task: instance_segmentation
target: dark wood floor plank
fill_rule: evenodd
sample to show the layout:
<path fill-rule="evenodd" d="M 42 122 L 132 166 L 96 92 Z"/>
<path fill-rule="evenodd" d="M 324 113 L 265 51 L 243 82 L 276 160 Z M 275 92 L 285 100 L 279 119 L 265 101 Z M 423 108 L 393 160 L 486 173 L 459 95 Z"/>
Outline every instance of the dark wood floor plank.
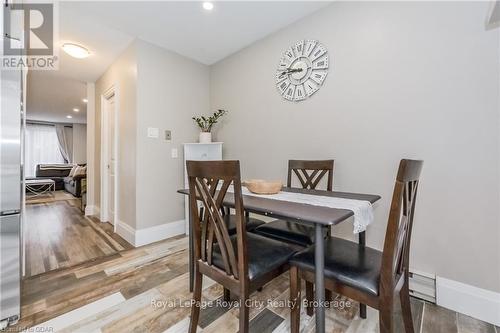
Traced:
<path fill-rule="evenodd" d="M 420 332 L 422 320 L 422 314 L 424 305 L 424 301 L 411 297 L 410 296 L 412 314 L 413 324 L 415 332 Z M 399 298 L 400 297 L 396 297 L 395 302 L 396 306 L 395 307 L 394 322 L 395 328 L 395 332 L 404 332 L 404 326 Z"/>
<path fill-rule="evenodd" d="M 422 333 L 458 333 L 457 322 L 457 317 L 456 313 L 452 311 L 427 302 L 424 305 L 423 316 L 423 320 Z"/>
<path fill-rule="evenodd" d="M 204 307 L 206 308 L 201 309 L 200 314 L 199 322 L 198 324 L 201 328 L 205 328 L 220 317 L 225 313 L 231 309 L 231 302 L 226 302 L 221 298 L 211 302 L 210 306 Z"/>
<path fill-rule="evenodd" d="M 411 302 L 412 315 L 414 326 L 415 332 L 420 332 L 421 330 L 422 322 L 422 318 L 424 305 L 424 301 L 411 297 L 410 296 Z"/>
<path fill-rule="evenodd" d="M 487 323 L 463 314 L 458 313 L 457 316 L 458 333 L 496 333 L 494 325 Z"/>
<path fill-rule="evenodd" d="M 278 327 L 285 319 L 279 316 L 267 308 L 263 310 L 252 319 L 249 324 L 250 332 L 267 333 L 272 333 L 274 329 Z"/>

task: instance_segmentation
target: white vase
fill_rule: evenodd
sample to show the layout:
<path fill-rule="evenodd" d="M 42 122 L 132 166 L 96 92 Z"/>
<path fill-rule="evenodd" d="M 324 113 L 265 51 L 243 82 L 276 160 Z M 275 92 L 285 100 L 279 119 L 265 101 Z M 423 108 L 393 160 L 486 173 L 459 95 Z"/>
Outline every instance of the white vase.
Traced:
<path fill-rule="evenodd" d="M 212 141 L 212 136 L 211 132 L 200 132 L 199 135 L 199 143 L 211 143 Z"/>

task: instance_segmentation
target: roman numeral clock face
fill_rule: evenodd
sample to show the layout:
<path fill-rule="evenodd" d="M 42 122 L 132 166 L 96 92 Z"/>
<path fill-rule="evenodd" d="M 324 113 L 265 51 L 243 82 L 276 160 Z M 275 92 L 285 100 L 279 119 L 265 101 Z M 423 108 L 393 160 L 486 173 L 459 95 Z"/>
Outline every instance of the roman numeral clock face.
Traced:
<path fill-rule="evenodd" d="M 301 40 L 284 52 L 279 64 L 276 75 L 276 84 L 279 92 L 286 100 L 293 101 L 301 101 L 313 95 L 322 85 L 328 73 L 329 63 L 329 59 L 327 50 L 322 44 L 315 40 Z"/>

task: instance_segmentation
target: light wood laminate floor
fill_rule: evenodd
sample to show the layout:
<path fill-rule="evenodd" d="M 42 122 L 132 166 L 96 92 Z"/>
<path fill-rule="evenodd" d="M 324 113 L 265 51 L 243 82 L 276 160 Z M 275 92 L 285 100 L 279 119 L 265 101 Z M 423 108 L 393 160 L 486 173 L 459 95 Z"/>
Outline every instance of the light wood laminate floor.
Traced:
<path fill-rule="evenodd" d="M 118 253 L 70 268 L 51 272 L 27 279 L 23 282 L 22 297 L 22 320 L 10 330 L 15 331 L 28 327 L 37 326 L 33 331 L 122 333 L 127 332 L 149 332 L 160 333 L 187 332 L 190 309 L 188 305 L 192 295 L 188 292 L 187 238 L 177 238 Z M 266 333 L 289 332 L 289 309 L 281 303 L 289 299 L 288 272 L 266 285 L 262 292 L 253 293 L 251 297 L 254 302 L 250 315 L 251 332 Z M 500 333 L 494 326 L 417 299 L 412 299 L 415 333 Z M 207 279 L 204 283 L 203 300 L 214 303 L 201 311 L 199 331 L 204 333 L 215 332 L 238 332 L 238 310 L 219 302 L 222 296 L 222 287 Z M 338 307 L 326 310 L 327 333 L 369 333 L 378 332 L 378 312 L 368 308 L 368 318 L 363 320 L 358 317 L 358 304 L 342 297 L 338 297 Z M 313 333 L 315 318 L 302 313 L 302 332 Z M 399 310 L 395 312 L 396 332 L 403 332 Z"/>
<path fill-rule="evenodd" d="M 116 234 L 113 233 L 113 226 L 108 223 L 101 223 L 97 219 L 85 217 L 80 209 L 81 200 L 63 191 L 57 191 L 54 196 L 29 200 L 26 206 L 26 276 L 33 276 L 53 270 L 69 267 L 98 257 L 107 256 L 133 247 Z"/>

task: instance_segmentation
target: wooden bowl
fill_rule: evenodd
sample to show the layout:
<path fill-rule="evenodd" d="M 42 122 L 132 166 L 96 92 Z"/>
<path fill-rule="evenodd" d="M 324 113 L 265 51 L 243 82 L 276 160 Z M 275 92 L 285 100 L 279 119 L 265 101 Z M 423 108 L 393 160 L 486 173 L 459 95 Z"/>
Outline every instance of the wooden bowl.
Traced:
<path fill-rule="evenodd" d="M 276 194 L 280 192 L 284 184 L 280 181 L 267 181 L 259 179 L 253 179 L 243 182 L 243 185 L 246 186 L 249 191 L 256 194 Z"/>

